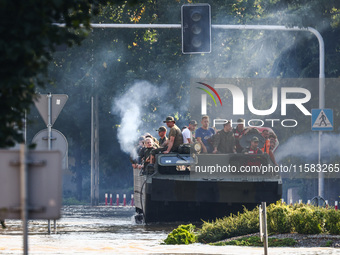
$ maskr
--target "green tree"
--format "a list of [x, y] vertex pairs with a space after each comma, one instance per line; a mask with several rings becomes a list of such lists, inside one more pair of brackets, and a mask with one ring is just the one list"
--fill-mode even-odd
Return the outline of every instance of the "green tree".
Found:
[[[23, 120], [25, 116], [25, 112], [32, 103], [35, 95], [35, 91], [37, 87], [43, 87], [47, 82], [47, 67], [50, 60], [51, 62], [51, 53], [55, 51], [57, 47], [63, 44], [70, 46], [80, 43], [89, 32], [91, 16], [98, 14], [99, 4], [106, 4], [108, 0], [80, 0], [76, 1], [58, 0], [51, 1], [35, 0], [18, 0], [14, 1], [8, 0], [0, 0], [0, 15], [1, 19], [0, 24], [0, 63], [1, 67], [0, 98], [0, 147], [13, 146], [15, 142], [21, 142], [23, 138], [20, 131], [23, 127]], [[65, 23], [65, 27], [59, 27], [52, 24], [56, 22]], [[124, 1], [110, 1], [116, 3], [121, 3]]]

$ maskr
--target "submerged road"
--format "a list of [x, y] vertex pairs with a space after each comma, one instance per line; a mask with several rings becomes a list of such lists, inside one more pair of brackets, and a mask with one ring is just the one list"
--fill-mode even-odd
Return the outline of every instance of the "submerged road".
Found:
[[[263, 248], [228, 246], [220, 247], [200, 244], [184, 245], [163, 245], [161, 244], [171, 230], [177, 227], [179, 223], [175, 224], [163, 224], [141, 225], [135, 224], [133, 220], [134, 209], [130, 207], [122, 207], [102, 206], [98, 207], [80, 206], [64, 206], [62, 213], [62, 219], [57, 221], [57, 234], [47, 235], [47, 221], [29, 221], [29, 254], [207, 254], [256, 255], [263, 254]], [[21, 233], [21, 221], [15, 220], [8, 220], [6, 223], [8, 228], [4, 230], [0, 229], [0, 254], [22, 254], [22, 247], [23, 239]], [[319, 255], [340, 254], [340, 249], [328, 248], [269, 248], [269, 254], [280, 254]]]

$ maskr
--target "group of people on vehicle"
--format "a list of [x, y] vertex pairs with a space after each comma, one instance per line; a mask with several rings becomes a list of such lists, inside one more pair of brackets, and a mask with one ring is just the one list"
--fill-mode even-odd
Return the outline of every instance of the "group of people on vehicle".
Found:
[[[222, 154], [229, 153], [260, 154], [267, 153], [274, 164], [277, 164], [273, 152], [276, 146], [277, 136], [273, 133], [264, 128], [261, 132], [257, 129], [252, 127], [245, 128], [244, 123], [244, 119], [238, 119], [238, 125], [234, 128], [232, 128], [231, 122], [227, 120], [223, 125], [222, 129], [217, 131], [215, 127], [209, 127], [209, 116], [206, 115], [201, 118], [201, 127], [197, 128], [198, 124], [196, 120], [191, 120], [188, 126], [183, 127], [182, 130], [176, 125], [176, 121], [172, 116], [168, 116], [164, 122], [169, 129], [168, 136], [167, 135], [167, 128], [164, 126], [159, 127], [156, 131], [158, 131], [159, 138], [158, 140], [150, 134], [148, 133], [139, 138], [139, 143], [137, 151], [139, 158], [139, 160], [132, 162], [134, 168], [144, 168], [147, 164], [155, 162], [155, 155], [159, 153], [167, 154], [173, 152], [178, 153], [179, 149], [182, 144], [190, 144], [199, 143], [201, 146], [201, 153], [218, 153]], [[248, 136], [250, 141], [248, 146], [243, 147], [240, 142], [243, 136]], [[259, 149], [259, 136], [263, 143], [263, 147]]]

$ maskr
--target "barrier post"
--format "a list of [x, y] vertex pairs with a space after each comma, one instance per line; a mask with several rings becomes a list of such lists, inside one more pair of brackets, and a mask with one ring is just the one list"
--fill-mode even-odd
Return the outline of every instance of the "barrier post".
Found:
[[338, 201], [335, 201], [335, 210], [338, 210]]
[[119, 194], [117, 194], [116, 197], [116, 206], [119, 206]]
[[110, 206], [114, 205], [113, 204], [112, 198], [112, 194], [110, 194]]
[[261, 240], [263, 240], [264, 248], [264, 255], [268, 255], [268, 241], [267, 224], [266, 206], [266, 202], [262, 202], [261, 204], [260, 211], [260, 230]]
[[108, 204], [108, 200], [107, 202], [108, 196], [107, 192], [106, 194], [105, 192], [105, 206], [109, 205]]
[[259, 222], [260, 238], [261, 242], [263, 242], [263, 228], [262, 213], [262, 207], [263, 206], [259, 205]]
[[134, 206], [134, 194], [131, 194], [131, 206]]
[[126, 194], [123, 194], [123, 206], [126, 206]]

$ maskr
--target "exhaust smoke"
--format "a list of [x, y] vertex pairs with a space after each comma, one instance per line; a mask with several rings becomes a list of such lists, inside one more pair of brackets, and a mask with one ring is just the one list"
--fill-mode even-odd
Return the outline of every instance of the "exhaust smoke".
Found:
[[113, 102], [112, 112], [120, 117], [121, 121], [117, 133], [117, 137], [122, 151], [131, 155], [133, 159], [137, 158], [136, 146], [139, 137], [147, 132], [152, 134], [161, 124], [165, 117], [173, 111], [173, 107], [163, 101], [158, 100], [166, 98], [168, 87], [164, 85], [162, 86], [157, 86], [145, 81], [138, 81], [121, 96], [116, 97]]
[[[307, 163], [312, 163], [311, 160], [315, 161], [319, 160], [318, 159], [319, 138], [318, 133], [309, 133], [306, 134], [294, 136], [288, 139], [285, 143], [281, 143], [277, 150], [275, 154], [276, 160], [279, 162], [289, 156], [298, 157], [310, 161]], [[321, 137], [321, 151], [322, 157], [326, 156], [329, 157], [340, 156], [340, 147], [337, 142], [340, 138], [340, 134], [333, 134], [323, 133]]]

